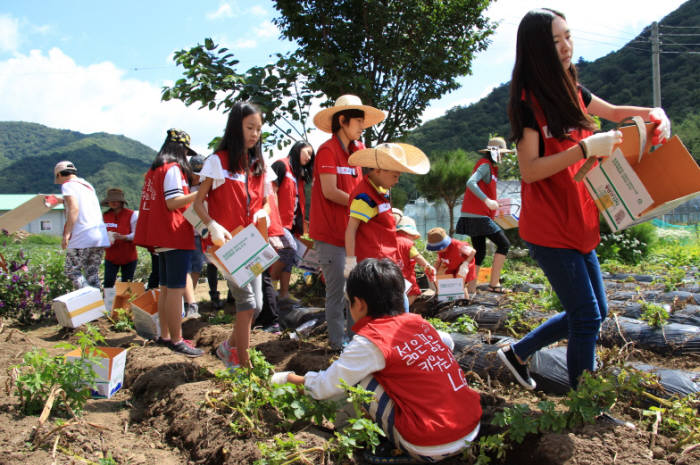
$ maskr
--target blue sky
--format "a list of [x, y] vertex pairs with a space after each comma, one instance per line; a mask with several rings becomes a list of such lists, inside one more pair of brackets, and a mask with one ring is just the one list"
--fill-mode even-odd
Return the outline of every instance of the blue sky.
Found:
[[[23, 120], [88, 133], [101, 131], [126, 135], [158, 150], [168, 127], [181, 127], [191, 134], [194, 147], [204, 152], [207, 142], [223, 132], [226, 116], [218, 112], [188, 108], [179, 102], [160, 102], [160, 88], [181, 77], [181, 70], [172, 63], [173, 51], [191, 47], [209, 37], [229, 47], [240, 61], [240, 71], [269, 62], [271, 54], [293, 50], [295, 44], [279, 39], [279, 32], [271, 21], [277, 14], [272, 1], [216, 0], [185, 1], [125, 0], [118, 1], [56, 0], [3, 0], [0, 7], [0, 120]], [[521, 17], [531, 8], [546, 6], [561, 10], [567, 15], [575, 43], [574, 55], [590, 61], [620, 48], [654, 20], [659, 20], [682, 4], [682, 0], [590, 0], [586, 1], [556, 0], [545, 2], [526, 0], [499, 0], [488, 9], [488, 17], [501, 22], [490, 48], [475, 58], [472, 75], [461, 78], [462, 88], [431, 103], [423, 116], [425, 121], [441, 115], [451, 107], [475, 102], [489, 93], [492, 88], [509, 80], [513, 62], [516, 29]], [[310, 139], [316, 146], [327, 137], [315, 130]]]

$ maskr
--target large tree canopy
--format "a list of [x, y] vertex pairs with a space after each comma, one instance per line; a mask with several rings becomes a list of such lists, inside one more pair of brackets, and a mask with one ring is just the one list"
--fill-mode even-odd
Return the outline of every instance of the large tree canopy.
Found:
[[385, 110], [388, 114], [386, 121], [366, 137], [371, 140], [382, 141], [395, 140], [421, 123], [420, 117], [429, 101], [459, 87], [456, 78], [470, 73], [473, 54], [485, 49], [495, 28], [482, 14], [492, 0], [276, 0], [276, 8], [282, 15], [274, 20], [284, 36], [300, 45], [296, 55], [314, 69], [309, 82], [311, 88], [321, 91], [334, 100], [342, 94], [351, 93], [359, 96], [363, 102]]

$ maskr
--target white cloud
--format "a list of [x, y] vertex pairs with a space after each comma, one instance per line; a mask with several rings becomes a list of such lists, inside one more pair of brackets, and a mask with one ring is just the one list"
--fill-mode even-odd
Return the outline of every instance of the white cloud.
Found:
[[252, 49], [257, 47], [257, 43], [255, 40], [251, 39], [240, 39], [236, 41], [233, 44], [232, 48], [237, 49]]
[[0, 15], [0, 52], [14, 52], [17, 50], [19, 42], [19, 24], [18, 20], [8, 15]]
[[257, 37], [262, 38], [269, 38], [274, 37], [278, 35], [278, 30], [276, 26], [270, 21], [264, 21], [258, 26], [254, 28], [254, 32]]
[[267, 11], [259, 5], [252, 6], [249, 11], [252, 15], [259, 16], [263, 16], [267, 15]]
[[198, 110], [196, 106], [188, 108], [180, 101], [161, 102], [161, 88], [145, 81], [125, 78], [125, 72], [108, 61], [87, 66], [80, 66], [70, 57], [57, 48], [53, 48], [46, 54], [34, 49], [27, 55], [19, 55], [5, 61], [0, 61], [0, 86], [3, 90], [3, 97], [0, 101], [0, 112], [5, 120], [12, 120], [36, 122], [50, 127], [68, 129], [86, 133], [102, 131], [115, 134], [121, 134], [139, 141], [157, 150], [162, 143], [166, 129], [172, 127], [182, 128], [191, 134], [194, 149], [207, 153], [206, 146], [211, 139], [222, 134], [227, 117], [218, 111]]
[[218, 9], [216, 11], [207, 13], [206, 18], [210, 20], [215, 20], [225, 18], [231, 18], [235, 16], [233, 7], [230, 2], [222, 2]]

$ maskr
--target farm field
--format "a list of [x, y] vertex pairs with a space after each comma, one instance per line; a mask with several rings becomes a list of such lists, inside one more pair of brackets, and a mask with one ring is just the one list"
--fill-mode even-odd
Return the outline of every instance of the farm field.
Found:
[[[414, 308], [435, 324], [455, 335], [455, 354], [471, 386], [481, 394], [483, 411], [481, 441], [468, 456], [460, 456], [441, 462], [446, 464], [501, 463], [517, 465], [654, 464], [700, 464], [699, 396], [687, 393], [700, 389], [700, 287], [697, 276], [700, 259], [700, 241], [691, 238], [658, 239], [645, 258], [634, 265], [611, 259], [603, 262], [610, 314], [602, 328], [598, 353], [598, 371], [575, 394], [567, 394], [566, 379], [557, 369], [563, 345], [542, 351], [553, 357], [540, 359], [533, 375], [541, 388], [531, 393], [521, 388], [495, 356], [497, 346], [521, 335], [560, 307], [539, 270], [526, 258], [509, 259], [502, 284], [513, 292], [498, 295], [481, 288], [471, 300], [439, 304], [432, 298], [422, 299]], [[251, 373], [225, 374], [215, 354], [216, 345], [229, 334], [232, 305], [217, 313], [208, 305], [208, 289], [205, 282], [197, 288], [202, 318], [183, 323], [184, 336], [206, 351], [203, 357], [188, 360], [139, 336], [135, 331], [102, 317], [90, 324], [105, 339], [99, 345], [128, 348], [123, 388], [110, 399], [87, 399], [80, 413], [62, 407], [60, 391], [49, 416], [43, 422], [39, 414], [27, 414], [15, 384], [18, 377], [29, 372], [23, 357], [35, 349], [45, 349], [50, 357], [67, 351], [55, 346], [62, 342], [81, 346], [88, 328], [62, 329], [50, 315], [38, 321], [17, 322], [7, 296], [0, 313], [0, 464], [200, 464], [365, 463], [361, 447], [355, 450], [347, 444], [372, 436], [366, 426], [357, 428], [361, 434], [347, 433], [343, 426], [352, 423], [352, 410], [346, 402], [335, 409], [311, 401], [291, 388], [273, 388], [266, 381], [270, 371], [292, 370], [299, 374], [327, 367], [337, 355], [327, 350], [323, 323], [302, 338], [291, 339], [287, 330], [279, 335], [255, 329], [251, 337], [255, 366]], [[49, 286], [61, 287], [53, 262], [62, 260], [53, 243], [43, 244], [24, 238], [8, 238], [2, 253], [10, 263], [22, 249], [29, 273], [36, 268]], [[298, 280], [293, 292], [309, 307], [322, 307], [320, 283]], [[650, 377], [640, 363], [660, 368], [661, 380]], [[54, 259], [42, 254], [53, 249]], [[309, 310], [315, 317], [323, 314]]]

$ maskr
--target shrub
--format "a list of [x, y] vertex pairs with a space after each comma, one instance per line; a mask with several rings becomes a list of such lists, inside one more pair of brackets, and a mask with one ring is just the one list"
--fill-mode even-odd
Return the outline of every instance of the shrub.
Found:
[[627, 264], [637, 264], [647, 257], [651, 246], [656, 238], [656, 228], [649, 223], [643, 223], [615, 233], [611, 232], [606, 222], [601, 222], [601, 241], [597, 249], [597, 253], [600, 261], [615, 259]]
[[50, 313], [50, 290], [44, 275], [29, 267], [29, 260], [21, 250], [16, 257], [8, 259], [8, 274], [0, 268], [0, 315], [14, 318], [21, 324], [25, 325], [41, 319]]

